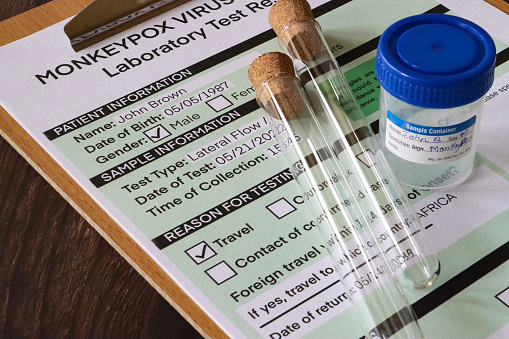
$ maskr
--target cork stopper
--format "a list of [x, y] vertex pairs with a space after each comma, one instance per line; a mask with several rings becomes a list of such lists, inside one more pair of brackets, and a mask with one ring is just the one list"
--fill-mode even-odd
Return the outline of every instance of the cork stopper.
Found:
[[285, 54], [278, 52], [272, 52], [261, 55], [252, 62], [248, 71], [248, 75], [249, 79], [257, 93], [257, 98], [260, 105], [273, 117], [281, 120], [280, 113], [287, 118], [294, 117], [300, 110], [302, 103], [302, 99], [295, 80], [292, 60]]
[[269, 12], [269, 23], [292, 57], [302, 60], [311, 60], [322, 48], [322, 42], [320, 33], [317, 28], [311, 8], [309, 4], [306, 0], [278, 0], [272, 7]]

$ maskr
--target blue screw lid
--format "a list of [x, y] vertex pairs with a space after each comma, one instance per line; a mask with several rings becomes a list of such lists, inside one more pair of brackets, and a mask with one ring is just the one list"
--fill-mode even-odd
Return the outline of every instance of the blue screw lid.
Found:
[[383, 88], [398, 99], [413, 105], [431, 108], [450, 108], [468, 104], [482, 97], [493, 84], [496, 53], [494, 42], [487, 32], [477, 25], [462, 18], [441, 14], [422, 14], [403, 19], [391, 25], [381, 36], [378, 48], [375, 68], [378, 80]]

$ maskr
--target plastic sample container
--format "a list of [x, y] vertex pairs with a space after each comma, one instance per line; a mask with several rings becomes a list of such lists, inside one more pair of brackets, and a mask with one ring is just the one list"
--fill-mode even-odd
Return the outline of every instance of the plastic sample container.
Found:
[[391, 166], [402, 184], [412, 187], [426, 189], [437, 189], [455, 186], [466, 180], [473, 170], [476, 147], [478, 139], [484, 96], [493, 83], [496, 53], [493, 40], [481, 27], [467, 20], [454, 16], [439, 14], [422, 14], [403, 19], [393, 24], [382, 34], [379, 44], [375, 69], [381, 87], [380, 110], [380, 143]]

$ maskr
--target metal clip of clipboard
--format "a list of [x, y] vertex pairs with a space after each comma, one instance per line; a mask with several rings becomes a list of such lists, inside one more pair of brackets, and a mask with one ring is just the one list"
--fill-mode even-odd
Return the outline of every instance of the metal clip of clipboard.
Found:
[[65, 25], [64, 30], [70, 41], [71, 45], [75, 51], [79, 51], [147, 20], [189, 1], [190, 0], [96, 0], [88, 6]]

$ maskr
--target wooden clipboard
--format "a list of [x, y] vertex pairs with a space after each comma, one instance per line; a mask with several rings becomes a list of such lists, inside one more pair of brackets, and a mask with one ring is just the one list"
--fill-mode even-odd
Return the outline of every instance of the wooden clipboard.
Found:
[[[146, 252], [142, 250], [108, 214], [93, 200], [87, 194], [26, 131], [10, 114], [0, 107], [0, 134], [74, 207], [95, 229], [112, 246], [190, 323], [206, 338], [229, 338], [220, 328], [157, 264]], [[91, 0], [56, 0], [0, 23], [0, 46], [13, 42], [59, 22], [77, 14], [92, 2]]]
[[[228, 338], [224, 331], [160, 268], [149, 255], [138, 246], [124, 231], [54, 160], [4, 109], [0, 107], [0, 134], [62, 195], [96, 230], [103, 237], [179, 312], [206, 338]], [[49, 3], [0, 23], [0, 46], [13, 42], [75, 15], [91, 4], [93, 0], [54, 0]], [[484, 0], [501, 10], [509, 14], [509, 4], [501, 0]]]

